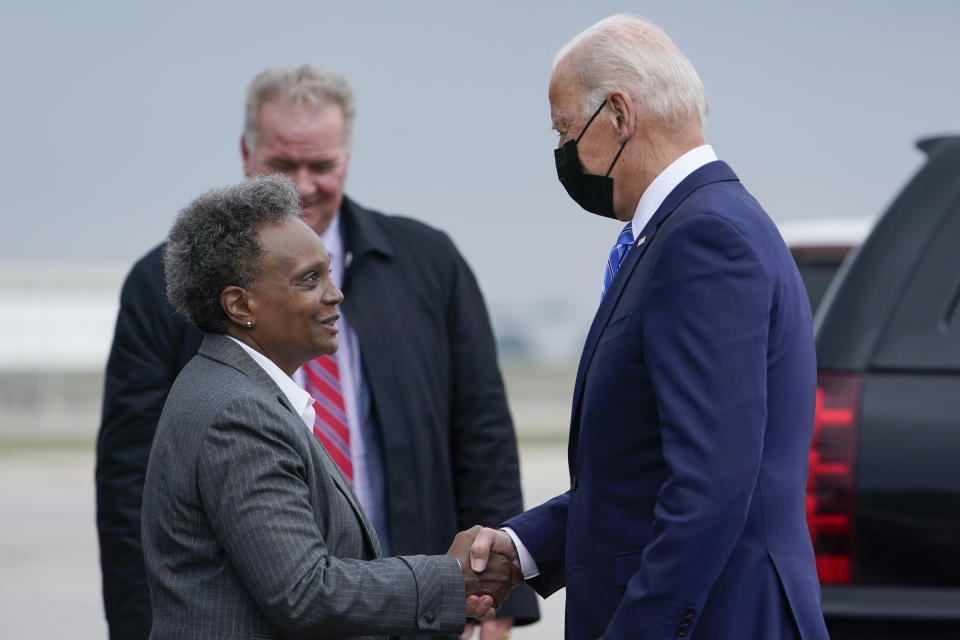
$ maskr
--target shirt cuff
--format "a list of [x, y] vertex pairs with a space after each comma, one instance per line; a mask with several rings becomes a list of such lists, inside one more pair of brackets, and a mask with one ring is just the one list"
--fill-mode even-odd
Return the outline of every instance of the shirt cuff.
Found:
[[521, 567], [521, 571], [525, 580], [533, 578], [539, 575], [539, 570], [534, 559], [526, 547], [514, 531], [508, 527], [504, 527], [500, 529], [506, 532], [512, 539], [516, 547]]

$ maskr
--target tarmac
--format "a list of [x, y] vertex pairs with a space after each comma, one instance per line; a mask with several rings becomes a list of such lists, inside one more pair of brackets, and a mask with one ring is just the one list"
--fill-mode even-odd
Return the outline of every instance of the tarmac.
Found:
[[[22, 640], [42, 639], [103, 640], [108, 637], [102, 606], [98, 548], [96, 535], [92, 445], [63, 448], [29, 446], [13, 447], [0, 445], [0, 625], [0, 638]], [[521, 442], [521, 469], [525, 500], [528, 506], [537, 504], [567, 489], [565, 439], [548, 435]], [[542, 622], [513, 630], [512, 640], [553, 640], [563, 637], [563, 595], [561, 591], [541, 603]]]

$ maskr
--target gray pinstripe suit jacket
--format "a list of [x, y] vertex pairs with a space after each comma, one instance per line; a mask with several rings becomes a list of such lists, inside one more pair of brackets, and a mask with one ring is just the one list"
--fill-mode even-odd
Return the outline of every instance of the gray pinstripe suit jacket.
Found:
[[320, 638], [350, 638], [405, 633], [428, 634], [459, 633], [464, 624], [464, 584], [458, 563], [450, 556], [412, 556], [381, 559], [376, 535], [342, 474], [267, 373], [225, 335], [207, 335], [199, 351], [177, 378], [166, 402], [153, 443], [145, 481], [142, 514], [143, 545], [154, 613], [151, 639]]

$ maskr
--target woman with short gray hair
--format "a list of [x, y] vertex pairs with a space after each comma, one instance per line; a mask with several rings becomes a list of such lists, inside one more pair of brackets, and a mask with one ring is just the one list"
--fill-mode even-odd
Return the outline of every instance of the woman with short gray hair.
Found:
[[290, 378], [303, 363], [337, 350], [337, 306], [344, 298], [329, 276], [329, 256], [318, 235], [300, 220], [298, 191], [286, 178], [271, 175], [203, 194], [180, 213], [169, 235], [164, 257], [169, 301], [206, 334], [199, 351], [176, 378], [164, 407], [150, 454], [143, 494], [143, 547], [153, 606], [152, 640], [171, 638], [305, 637], [342, 638], [374, 635], [461, 633], [467, 615], [486, 621], [522, 576], [502, 555], [480, 576], [470, 569], [469, 546], [479, 527], [457, 535], [447, 555], [380, 558], [378, 539], [345, 477], [314, 434], [314, 400]]
[[227, 189], [212, 190], [185, 208], [170, 231], [164, 254], [164, 264], [167, 296], [173, 307], [185, 315], [197, 328], [207, 333], [225, 333], [228, 318], [219, 301], [220, 292], [230, 285], [248, 287], [255, 278], [262, 264], [263, 250], [257, 239], [256, 226], [267, 223], [279, 223], [287, 219], [298, 219], [300, 214], [300, 198], [294, 185], [280, 175], [254, 179]]

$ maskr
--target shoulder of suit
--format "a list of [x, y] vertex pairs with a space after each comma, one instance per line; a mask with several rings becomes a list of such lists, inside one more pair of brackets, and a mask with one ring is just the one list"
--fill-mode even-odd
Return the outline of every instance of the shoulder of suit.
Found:
[[162, 242], [150, 250], [136, 261], [131, 268], [126, 279], [141, 278], [145, 276], [162, 276], [163, 268], [163, 253], [166, 243]]
[[186, 318], [172, 307], [167, 299], [163, 262], [163, 253], [166, 243], [162, 242], [135, 262], [125, 279], [121, 291], [121, 304], [142, 310], [146, 313], [156, 314], [154, 320], [168, 327], [169, 331], [179, 331], [183, 338], [179, 344], [184, 353], [191, 353], [196, 351], [202, 335]]
[[185, 368], [183, 379], [178, 381], [188, 393], [205, 396], [205, 402], [214, 408], [223, 409], [239, 402], [248, 403], [253, 402], [272, 407], [277, 404], [277, 411], [281, 410], [277, 401], [277, 393], [263, 386], [235, 367], [200, 352]]
[[125, 297], [141, 295], [148, 292], [152, 296], [162, 296], [165, 301], [163, 259], [164, 242], [156, 246], [136, 261], [131, 268], [124, 281], [122, 295]]
[[[691, 249], [679, 247], [686, 245], [710, 251], [721, 251], [724, 255], [749, 256], [760, 264], [768, 278], [778, 271], [778, 267], [771, 268], [769, 257], [787, 251], [771, 220], [759, 205], [744, 206], [739, 206], [718, 209], [710, 208], [698, 210], [694, 207], [669, 221], [662, 233], [661, 246], [662, 254], [680, 251], [684, 254]], [[734, 247], [737, 251], [730, 253]]]
[[418, 251], [422, 251], [427, 247], [432, 247], [439, 251], [458, 252], [455, 246], [447, 233], [424, 222], [404, 214], [386, 213], [373, 209], [363, 207], [350, 200], [354, 215], [363, 216], [378, 226], [385, 234], [389, 238], [394, 241], [397, 248], [408, 246], [416, 246]]
[[724, 181], [705, 184], [694, 190], [682, 201], [677, 206], [672, 216], [674, 225], [679, 221], [693, 218], [708, 223], [712, 221], [723, 221], [742, 230], [752, 225], [763, 223], [768, 217], [760, 205], [738, 181]]
[[282, 440], [289, 443], [306, 441], [297, 434], [308, 434], [300, 418], [284, 407], [276, 393], [272, 393], [229, 365], [198, 355], [191, 360], [177, 378], [171, 389], [161, 421], [175, 438], [182, 438], [200, 442], [210, 442], [211, 434], [255, 431], [275, 440]]

